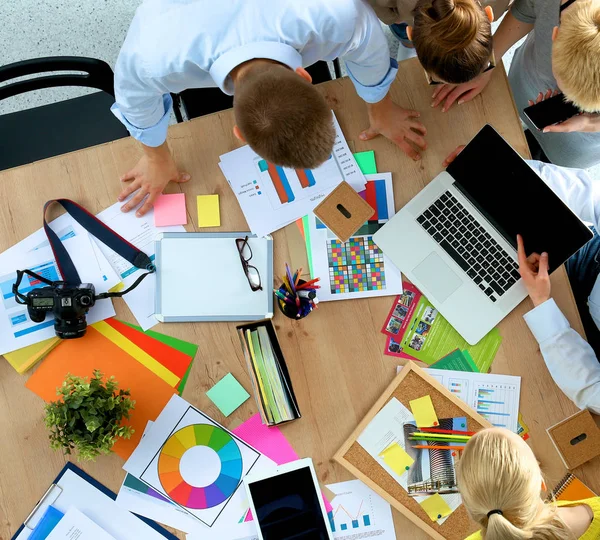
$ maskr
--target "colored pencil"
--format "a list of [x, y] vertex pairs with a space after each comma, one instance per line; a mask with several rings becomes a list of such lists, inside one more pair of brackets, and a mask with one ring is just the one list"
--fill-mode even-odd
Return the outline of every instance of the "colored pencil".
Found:
[[297, 271], [295, 279], [295, 287], [297, 288], [299, 280], [303, 270], [303, 268], [301, 268]]
[[291, 272], [287, 263], [285, 264], [287, 277], [289, 282], [291, 286], [291, 291], [294, 295], [296, 292], [296, 290], [294, 284], [294, 280], [293, 280]]
[[451, 446], [441, 446], [419, 445], [413, 445], [412, 448], [419, 449], [437, 449], [452, 450], [463, 451], [465, 447]]
[[472, 437], [469, 435], [464, 435], [441, 434], [424, 432], [416, 431], [409, 434], [412, 436], [422, 436], [434, 438], [453, 439], [466, 439], [468, 440]]
[[313, 286], [313, 284], [321, 280], [319, 279], [321, 278], [316, 278], [302, 284], [297, 287], [300, 289], [304, 289]]
[[452, 438], [448, 437], [433, 437], [429, 435], [425, 434], [417, 434], [413, 433], [410, 437], [411, 440], [425, 440], [447, 442], [468, 442], [471, 438], [467, 437], [462, 438], [454, 436]]
[[447, 434], [466, 435], [471, 436], [475, 435], [476, 432], [463, 431], [453, 430], [447, 430], [435, 428], [426, 427], [424, 428], [419, 428], [421, 432], [436, 433], [443, 434]]

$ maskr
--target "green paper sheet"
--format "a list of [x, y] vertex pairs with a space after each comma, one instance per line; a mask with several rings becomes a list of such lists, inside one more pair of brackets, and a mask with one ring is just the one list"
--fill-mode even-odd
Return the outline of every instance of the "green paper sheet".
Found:
[[358, 152], [353, 154], [356, 160], [359, 167], [363, 174], [374, 174], [378, 173], [376, 165], [375, 155], [374, 151], [365, 151], [363, 152]]
[[[198, 345], [164, 334], [151, 330], [144, 332], [144, 333], [173, 348], [194, 359], [198, 349]], [[193, 362], [193, 359], [180, 382], [177, 390], [181, 396], [187, 383]], [[119, 321], [138, 331], [143, 332], [143, 330], [139, 326], [123, 321]]]
[[479, 372], [477, 365], [476, 365], [467, 350], [463, 351], [457, 349], [430, 366], [430, 368], [437, 369], [471, 372]]
[[311, 245], [310, 238], [310, 231], [309, 216], [307, 215], [302, 218], [303, 223], [305, 240], [306, 246], [307, 257], [309, 266], [309, 270], [311, 278], [318, 277], [314, 275]]
[[231, 373], [229, 373], [224, 377], [207, 392], [207, 395], [219, 409], [223, 415], [227, 417], [243, 404], [250, 396], [247, 392]]

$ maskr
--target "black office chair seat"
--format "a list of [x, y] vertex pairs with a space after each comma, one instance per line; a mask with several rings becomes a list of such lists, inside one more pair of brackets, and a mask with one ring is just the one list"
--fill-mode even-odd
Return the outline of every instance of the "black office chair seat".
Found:
[[0, 170], [6, 169], [123, 138], [129, 135], [127, 129], [109, 110], [114, 101], [114, 97], [101, 91], [76, 98], [0, 116]]

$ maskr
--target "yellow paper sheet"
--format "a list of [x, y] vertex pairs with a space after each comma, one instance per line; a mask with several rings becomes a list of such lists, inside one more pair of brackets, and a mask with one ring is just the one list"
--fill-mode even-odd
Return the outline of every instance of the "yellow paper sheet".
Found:
[[107, 291], [112, 293], [117, 292], [123, 291], [125, 287], [123, 282], [120, 282]]
[[61, 342], [60, 338], [54, 337], [43, 341], [3, 355], [13, 368], [20, 374], [24, 373], [47, 355], [55, 347]]
[[102, 321], [92, 325], [95, 329], [108, 339], [166, 382], [171, 386], [175, 387], [179, 383], [180, 378], [170, 371], [142, 349], [124, 336], [107, 323]]
[[409, 402], [412, 413], [415, 418], [416, 423], [419, 428], [426, 427], [434, 427], [439, 425], [438, 419], [430, 396], [428, 395]]
[[197, 196], [198, 220], [198, 227], [220, 227], [220, 223], [219, 197], [218, 193], [213, 195], [201, 195]]
[[448, 505], [444, 499], [437, 493], [436, 494], [419, 503], [423, 509], [428, 515], [432, 521], [436, 521], [445, 517], [452, 513], [452, 509]]
[[394, 443], [386, 448], [380, 455], [384, 460], [387, 465], [399, 475], [404, 474], [410, 467], [414, 463], [414, 459], [409, 455], [406, 452], [398, 443]]

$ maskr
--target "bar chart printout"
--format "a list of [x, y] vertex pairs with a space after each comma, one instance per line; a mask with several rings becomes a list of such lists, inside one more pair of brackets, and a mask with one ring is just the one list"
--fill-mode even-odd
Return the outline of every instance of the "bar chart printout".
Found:
[[476, 390], [476, 411], [493, 424], [494, 426], [508, 428], [508, 419], [515, 414], [511, 406], [514, 401], [514, 396], [517, 390], [516, 385], [506, 384], [486, 384], [478, 383]]
[[396, 538], [394, 531], [390, 505], [372, 490], [358, 480], [335, 484], [327, 487], [336, 494], [335, 498], [331, 501], [333, 509], [328, 515], [330, 526], [335, 539], [354, 539], [376, 537], [384, 540]]

